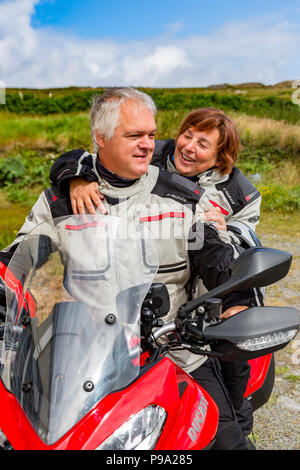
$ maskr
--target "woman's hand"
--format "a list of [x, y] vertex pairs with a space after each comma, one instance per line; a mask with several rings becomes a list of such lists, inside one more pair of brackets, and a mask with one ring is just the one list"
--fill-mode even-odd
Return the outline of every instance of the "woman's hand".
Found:
[[236, 314], [248, 308], [247, 306], [234, 306], [229, 308], [224, 312], [221, 315], [221, 319], [225, 319], [235, 315]]
[[204, 217], [205, 221], [210, 221], [214, 222], [215, 227], [219, 230], [227, 230], [226, 222], [223, 215], [222, 216], [221, 209], [217, 207], [215, 208], [210, 209], [204, 213]]
[[70, 183], [70, 197], [73, 213], [77, 215], [80, 214], [86, 214], [86, 209], [88, 214], [96, 214], [95, 205], [104, 216], [107, 212], [101, 201], [105, 198], [99, 190], [99, 186], [97, 182], [88, 182], [81, 178], [73, 178]]

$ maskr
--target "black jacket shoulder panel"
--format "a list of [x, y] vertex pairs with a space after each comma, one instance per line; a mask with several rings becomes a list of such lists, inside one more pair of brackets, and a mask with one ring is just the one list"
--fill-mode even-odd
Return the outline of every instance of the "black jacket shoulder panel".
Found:
[[234, 167], [227, 180], [224, 182], [216, 184], [216, 189], [223, 192], [224, 195], [228, 201], [232, 209], [234, 214], [238, 212], [247, 205], [254, 201], [256, 199], [260, 197], [260, 192], [252, 184], [243, 174], [237, 167]]
[[252, 192], [258, 192], [258, 191], [252, 184], [249, 180], [237, 167], [234, 167], [232, 172], [233, 176], [233, 180], [237, 183], [242, 192], [245, 196], [251, 193]]
[[50, 171], [50, 179], [51, 177], [51, 173], [58, 169], [64, 169], [65, 165], [70, 165], [68, 164], [76, 165], [77, 167], [78, 162], [83, 155], [85, 154], [90, 157], [91, 161], [90, 163], [92, 163], [92, 156], [86, 151], [83, 149], [79, 148], [67, 152], [61, 155], [60, 156], [54, 163]]
[[166, 168], [167, 166], [167, 160], [169, 155], [174, 152], [175, 146], [175, 141], [172, 139], [169, 139], [165, 140], [156, 140], [155, 143], [155, 147], [153, 155], [151, 162], [151, 164], [160, 168]]
[[84, 149], [78, 148], [64, 153], [58, 158], [65, 160], [74, 160], [78, 161], [84, 153], [88, 152]]
[[[97, 181], [97, 177], [93, 170], [93, 156], [88, 152], [80, 148], [65, 153], [60, 156], [54, 163], [51, 168], [50, 173], [50, 179], [51, 183], [60, 186], [64, 182], [74, 177], [79, 176], [89, 181]], [[77, 176], [78, 169], [80, 170]], [[78, 167], [80, 162], [80, 168]], [[82, 158], [82, 161], [79, 160]]]
[[52, 217], [55, 218], [74, 214], [73, 213], [71, 203], [69, 197], [64, 195], [57, 187], [53, 186], [45, 190], [45, 195], [47, 199], [51, 213]]
[[154, 187], [151, 192], [160, 196], [166, 198], [170, 198], [182, 204], [190, 204], [194, 205], [197, 204], [204, 193], [204, 190], [197, 185], [186, 178], [176, 173], [172, 173], [164, 169], [160, 168], [158, 178], [156, 183]]

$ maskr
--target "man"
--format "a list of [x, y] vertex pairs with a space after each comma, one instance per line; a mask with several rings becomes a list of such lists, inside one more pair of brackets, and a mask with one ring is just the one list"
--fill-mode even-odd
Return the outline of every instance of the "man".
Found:
[[[98, 157], [95, 163], [99, 177], [100, 190], [105, 196], [105, 208], [108, 213], [145, 223], [154, 235], [158, 252], [160, 266], [156, 281], [166, 283], [170, 296], [171, 307], [167, 320], [174, 319], [179, 306], [187, 300], [186, 286], [193, 272], [200, 276], [208, 290], [229, 279], [229, 268], [235, 257], [234, 247], [229, 243], [222, 241], [214, 227], [202, 223], [201, 191], [194, 183], [178, 175], [149, 165], [153, 154], [156, 129], [155, 118], [155, 105], [149, 96], [130, 88], [118, 88], [109, 90], [100, 98], [95, 99], [91, 109], [90, 120], [92, 135], [98, 150]], [[223, 384], [217, 361], [204, 359], [187, 351], [172, 353], [172, 359], [198, 380], [212, 396], [220, 408], [220, 420], [214, 449], [247, 449], [247, 443], [238, 424], [228, 395]], [[7, 264], [22, 237], [43, 221], [50, 218], [72, 214], [69, 192], [54, 185], [43, 192], [29, 214], [14, 243], [0, 253], [0, 261]], [[251, 289], [245, 289], [224, 298], [224, 310], [223, 317], [227, 317], [251, 305], [254, 301]]]

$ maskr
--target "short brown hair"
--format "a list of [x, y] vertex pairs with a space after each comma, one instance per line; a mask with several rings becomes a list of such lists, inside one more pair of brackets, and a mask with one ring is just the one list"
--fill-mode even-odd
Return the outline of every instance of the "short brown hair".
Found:
[[177, 139], [182, 134], [189, 128], [195, 128], [199, 131], [209, 131], [215, 129], [219, 129], [218, 152], [217, 161], [219, 165], [218, 168], [222, 174], [230, 173], [237, 160], [239, 148], [240, 148], [240, 138], [235, 123], [221, 110], [217, 108], [206, 107], [191, 111], [183, 120], [178, 131]]

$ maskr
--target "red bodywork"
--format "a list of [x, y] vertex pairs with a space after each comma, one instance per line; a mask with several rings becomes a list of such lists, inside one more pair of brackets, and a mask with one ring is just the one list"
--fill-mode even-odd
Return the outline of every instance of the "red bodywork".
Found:
[[264, 356], [254, 359], [248, 361], [251, 367], [251, 375], [247, 385], [247, 388], [245, 393], [245, 397], [248, 397], [254, 393], [262, 387], [266, 378], [272, 358], [272, 353]]
[[[12, 393], [7, 391], [0, 379], [0, 401], [1, 405], [0, 422], [0, 427], [14, 449], [19, 450], [94, 450], [109, 436], [133, 415], [149, 405], [160, 405], [167, 413], [167, 418], [161, 435], [156, 445], [155, 450], [183, 450], [204, 449], [212, 443], [217, 429], [219, 412], [215, 403], [206, 391], [189, 375], [167, 358], [163, 358], [147, 370], [125, 389], [112, 393], [104, 398], [83, 418], [59, 440], [51, 446], [46, 445], [39, 437], [31, 425], [19, 403]], [[251, 368], [251, 375], [245, 395], [247, 397], [260, 388], [268, 371], [271, 355], [249, 361]], [[5, 279], [10, 288], [14, 289], [17, 294], [19, 309], [23, 306], [34, 316], [34, 300], [27, 293], [24, 298], [20, 282], [11, 275]], [[4, 279], [6, 267], [0, 262], [0, 275]]]
[[[113, 393], [107, 396], [57, 442], [49, 447], [41, 441], [29, 422], [15, 397], [7, 391], [0, 381], [0, 396], [1, 408], [0, 427], [15, 450], [85, 450], [96, 449], [104, 440], [130, 417], [148, 405], [155, 404], [163, 407], [167, 413], [167, 419], [161, 435], [155, 449], [160, 450], [183, 450], [202, 449], [208, 446], [214, 438], [217, 429], [218, 417], [218, 408], [209, 395], [187, 374], [171, 362], [168, 358], [164, 358], [145, 373], [124, 390]], [[185, 389], [180, 398], [179, 385], [185, 381]]]

